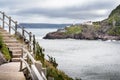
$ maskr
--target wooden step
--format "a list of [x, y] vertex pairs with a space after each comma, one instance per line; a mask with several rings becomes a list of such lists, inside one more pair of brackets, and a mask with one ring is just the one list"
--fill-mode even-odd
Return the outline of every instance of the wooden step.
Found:
[[0, 31], [1, 33], [6, 32], [8, 32], [6, 30], [2, 29], [0, 29]]
[[1, 32], [2, 36], [3, 35], [7, 34], [5, 35], [11, 35], [7, 32]]
[[[21, 61], [20, 58], [12, 58], [12, 62], [20, 62]], [[27, 61], [27, 58], [25, 58], [25, 61]]]
[[4, 37], [14, 37], [12, 35], [8, 34], [1, 34], [3, 38]]
[[12, 58], [12, 62], [20, 62], [20, 58]]
[[21, 47], [17, 47], [11, 46], [10, 48], [9, 46], [9, 50], [21, 50], [22, 48]]
[[16, 58], [20, 58], [21, 56], [21, 54], [15, 53], [11, 55], [13, 56], [11, 57]]
[[10, 37], [2, 37], [4, 41], [5, 40], [10, 40], [8, 39], [13, 40], [16, 38]]
[[5, 37], [9, 37], [10, 38], [14, 36], [10, 35], [3, 35], [1, 34], [3, 38]]
[[10, 34], [8, 32], [4, 31], [2, 32], [1, 30], [1, 34]]
[[4, 40], [6, 40], [15, 39], [11, 36], [2, 36], [4, 42]]
[[21, 54], [22, 52], [22, 50], [11, 50], [12, 54], [17, 53], [17, 54]]
[[12, 40], [4, 40], [5, 43], [18, 43], [18, 41], [16, 40], [10, 39]]
[[0, 72], [0, 80], [26, 80], [24, 75], [23, 72], [11, 72], [7, 71], [9, 72]]
[[23, 46], [19, 43], [7, 43], [5, 44], [9, 47], [21, 47]]

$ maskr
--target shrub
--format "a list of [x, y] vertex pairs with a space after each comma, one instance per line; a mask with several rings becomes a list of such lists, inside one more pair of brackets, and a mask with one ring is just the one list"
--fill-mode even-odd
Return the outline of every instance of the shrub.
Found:
[[40, 46], [38, 42], [37, 41], [36, 46], [35, 59], [38, 60], [40, 60], [42, 63], [44, 67], [44, 59], [45, 61], [44, 56], [45, 56], [43, 52], [43, 50]]

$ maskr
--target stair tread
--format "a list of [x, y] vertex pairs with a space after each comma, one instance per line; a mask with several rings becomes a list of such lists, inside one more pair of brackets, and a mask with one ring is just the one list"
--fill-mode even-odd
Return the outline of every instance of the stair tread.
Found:
[[25, 78], [23, 72], [1, 72], [0, 75], [0, 80], [25, 80]]
[[21, 47], [14, 47], [12, 46], [8, 48], [11, 50], [21, 50]]
[[12, 57], [15, 58], [20, 58], [21, 56], [21, 54], [12, 54]]
[[5, 43], [18, 43], [18, 41], [16, 40], [4, 40]]
[[20, 49], [13, 49], [15, 50], [10, 50], [14, 52], [19, 51], [23, 51]]
[[19, 62], [20, 60], [20, 58], [15, 58], [17, 57], [13, 58], [12, 57], [12, 62]]

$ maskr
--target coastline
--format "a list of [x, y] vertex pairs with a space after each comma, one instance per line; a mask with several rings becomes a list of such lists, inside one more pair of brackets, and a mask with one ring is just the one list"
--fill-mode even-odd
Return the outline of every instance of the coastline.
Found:
[[94, 35], [90, 36], [92, 35], [88, 36], [90, 35], [85, 35], [81, 34], [83, 35], [79, 34], [74, 34], [70, 35], [72, 34], [68, 35], [64, 35], [64, 33], [56, 32], [50, 32], [52, 33], [48, 33], [45, 37], [42, 38], [45, 39], [70, 39], [68, 38], [72, 39], [85, 40], [104, 40], [102, 41], [110, 40], [120, 40], [120, 36], [116, 36], [104, 35], [97, 35], [99, 36]]

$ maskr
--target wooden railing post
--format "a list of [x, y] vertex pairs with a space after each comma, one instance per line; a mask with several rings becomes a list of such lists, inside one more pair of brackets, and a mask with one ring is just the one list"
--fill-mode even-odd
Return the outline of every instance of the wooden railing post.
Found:
[[5, 13], [3, 11], [3, 24], [2, 22], [3, 29], [5, 26], [4, 22], [5, 18]]
[[15, 36], [17, 33], [17, 20], [15, 23]]
[[33, 55], [35, 55], [36, 45], [35, 47], [36, 44], [35, 35], [33, 35]]
[[[21, 60], [20, 63], [20, 71], [22, 71], [23, 64]], [[21, 56], [23, 59], [23, 48], [21, 48], [22, 52]]]
[[32, 32], [30, 32], [29, 35], [29, 49], [31, 52], [31, 46], [32, 36]]
[[11, 35], [11, 17], [9, 17], [9, 32]]
[[22, 41], [24, 45], [24, 27], [22, 27]]

